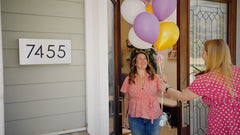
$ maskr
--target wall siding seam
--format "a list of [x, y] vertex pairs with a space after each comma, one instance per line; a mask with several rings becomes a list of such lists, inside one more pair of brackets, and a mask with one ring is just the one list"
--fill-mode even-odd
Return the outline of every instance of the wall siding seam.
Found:
[[65, 99], [78, 98], [82, 98], [80, 99], [85, 98], [86, 95], [78, 95], [80, 96], [76, 96], [62, 97], [50, 98], [40, 99], [34, 100], [20, 101], [9, 102], [5, 102], [4, 104], [9, 105], [11, 104], [22, 103], [37, 102], [42, 101], [49, 101], [54, 100]]
[[40, 118], [45, 118], [55, 116], [59, 116], [68, 114], [79, 113], [83, 113], [81, 112], [85, 113], [85, 110], [81, 111], [79, 111], [71, 112], [61, 113], [48, 115], [33, 117], [32, 117], [20, 119], [11, 120], [5, 121], [5, 124], [8, 124], [12, 122], [20, 121], [33, 119]]
[[41, 84], [50, 84], [54, 83], [52, 84], [57, 83], [71, 82], [78, 82], [87, 81], [85, 80], [72, 80], [70, 81], [60, 81], [50, 82], [46, 82], [32, 83], [28, 83], [14, 84], [4, 84], [4, 87], [9, 86], [13, 86], [24, 85], [28, 85]]
[[56, 18], [60, 18], [65, 19], [63, 18], [70, 19], [83, 20], [84, 18], [84, 16], [80, 17], [76, 17], [62, 16], [52, 15], [38, 14], [34, 13], [36, 14], [32, 13], [23, 13], [19, 12], [7, 11], [3, 11], [0, 13], [7, 14], [12, 14], [21, 15], [32, 16], [36, 17], [36, 16], [51, 17]]
[[[6, 69], [17, 68], [15, 69], [22, 68], [21, 65], [17, 66], [5, 66], [2, 68]], [[84, 66], [86, 65], [80, 64], [69, 64], [69, 66]], [[27, 65], [22, 65], [22, 66], [26, 66]], [[56, 64], [51, 64], [54, 65]], [[40, 65], [35, 65], [38, 66]], [[29, 64], [29, 66], [30, 66], [30, 65]], [[74, 79], [74, 81], [75, 81], [75, 80]]]
[[17, 33], [23, 32], [36, 33], [40, 33], [45, 34], [43, 33], [54, 34], [65, 34], [78, 35], [83, 35], [86, 33], [70, 33], [56, 32], [51, 32], [37, 31], [30, 31], [16, 30], [6, 29], [2, 29], [3, 32], [7, 31], [12, 32], [19, 32]]
[[[42, 66], [42, 68], [52, 68], [51, 65], [53, 66], [57, 66], [56, 65], [64, 67], [66, 64], [52, 64], [40, 65], [42, 64], [38, 65], [37, 64], [35, 65], [20, 65], [16, 67], [10, 66], [8, 67], [11, 67], [7, 69], [15, 69], [13, 68], [18, 69], [22, 69], [33, 68], [35, 66]], [[80, 67], [81, 68], [86, 66], [84, 65], [74, 65], [68, 64], [67, 67]], [[5, 69], [5, 66], [4, 67]]]
[[[68, 33], [54, 32], [46, 32], [32, 31], [25, 31], [11, 30], [3, 30], [2, 28], [2, 32], [11, 32], [22, 33], [26, 33], [41, 34], [48, 34], [63, 35], [70, 35], [77, 36], [75, 35], [83, 36], [84, 38], [85, 34], [86, 33]], [[21, 38], [23, 37], [18, 37]]]
[[[32, 68], [36, 66], [36, 70], [38, 67], [39, 69], [46, 68], [56, 68], [60, 66], [63, 67], [69, 67], [67, 68], [72, 67], [78, 67], [82, 68], [86, 66], [82, 65], [71, 65], [70, 67], [70, 64], [48, 64], [44, 65], [43, 63], [43, 65], [39, 64], [40, 65], [35, 64], [37, 65], [18, 65], [22, 67], [20, 67], [22, 70], [23, 68], [27, 69], [28, 68]], [[18, 69], [19, 69], [19, 68], [15, 68]]]

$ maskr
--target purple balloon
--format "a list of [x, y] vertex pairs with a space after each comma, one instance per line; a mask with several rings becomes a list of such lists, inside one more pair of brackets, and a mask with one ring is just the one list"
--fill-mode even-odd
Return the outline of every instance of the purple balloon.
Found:
[[152, 3], [152, 9], [154, 13], [159, 20], [160, 21], [162, 21], [169, 17], [173, 12], [176, 8], [177, 4], [177, 0], [153, 0]]
[[156, 16], [151, 13], [147, 12], [143, 12], [136, 16], [136, 17], [134, 21], [133, 26], [135, 32], [138, 37], [144, 41], [154, 44], [157, 40], [160, 32], [160, 24]]

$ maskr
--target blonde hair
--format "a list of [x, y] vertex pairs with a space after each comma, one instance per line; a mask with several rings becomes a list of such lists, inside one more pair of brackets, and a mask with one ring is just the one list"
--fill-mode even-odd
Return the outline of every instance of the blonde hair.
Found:
[[207, 40], [204, 44], [204, 48], [207, 53], [207, 56], [206, 69], [205, 73], [211, 72], [215, 70], [219, 69], [222, 74], [224, 75], [225, 79], [226, 83], [227, 81], [228, 86], [231, 86], [231, 75], [232, 73], [231, 68], [233, 65], [231, 59], [230, 51], [228, 46], [226, 42], [224, 40], [220, 39], [215, 39], [211, 40]]
[[135, 77], [135, 73], [137, 72], [136, 63], [136, 59], [139, 53], [140, 54], [144, 54], [146, 56], [147, 60], [147, 65], [146, 70], [149, 75], [149, 79], [153, 80], [154, 78], [155, 72], [152, 66], [151, 66], [149, 58], [146, 52], [142, 51], [137, 51], [135, 57], [131, 60], [130, 67], [130, 72], [128, 76], [129, 76], [129, 84], [135, 83], [134, 79]]

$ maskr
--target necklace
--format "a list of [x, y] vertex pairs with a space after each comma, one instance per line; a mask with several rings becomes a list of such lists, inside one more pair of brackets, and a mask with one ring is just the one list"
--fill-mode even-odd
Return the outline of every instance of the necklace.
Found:
[[139, 76], [138, 74], [137, 78], [140, 86], [143, 91], [144, 88], [145, 80], [145, 76]]

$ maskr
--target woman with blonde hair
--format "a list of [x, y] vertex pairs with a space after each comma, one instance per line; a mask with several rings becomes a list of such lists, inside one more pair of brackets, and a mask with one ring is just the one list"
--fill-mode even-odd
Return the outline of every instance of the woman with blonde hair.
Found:
[[231, 61], [230, 51], [227, 45], [224, 40], [220, 39], [215, 39], [213, 40], [208, 40], [205, 42], [202, 57], [205, 63], [206, 67], [204, 74], [198, 75], [192, 84], [187, 88], [181, 91], [176, 90], [172, 88], [167, 84], [163, 82], [160, 83], [161, 90], [178, 99], [182, 101], [188, 101], [197, 98], [201, 96], [203, 101], [206, 105], [210, 107], [208, 115], [207, 135], [220, 135], [224, 134], [229, 135], [233, 135], [240, 134], [240, 67], [234, 66]]
[[161, 81], [166, 80], [161, 77], [155, 73], [151, 65], [147, 54], [143, 51], [139, 51], [131, 61], [130, 66], [130, 71], [129, 75], [125, 78], [124, 82], [120, 91], [124, 93], [123, 114], [123, 127], [128, 129], [127, 122], [127, 118], [129, 123], [129, 124], [132, 135], [159, 135], [161, 127], [159, 126], [160, 116], [162, 115], [162, 111], [160, 108], [158, 98], [158, 94], [160, 91], [159, 85]]

